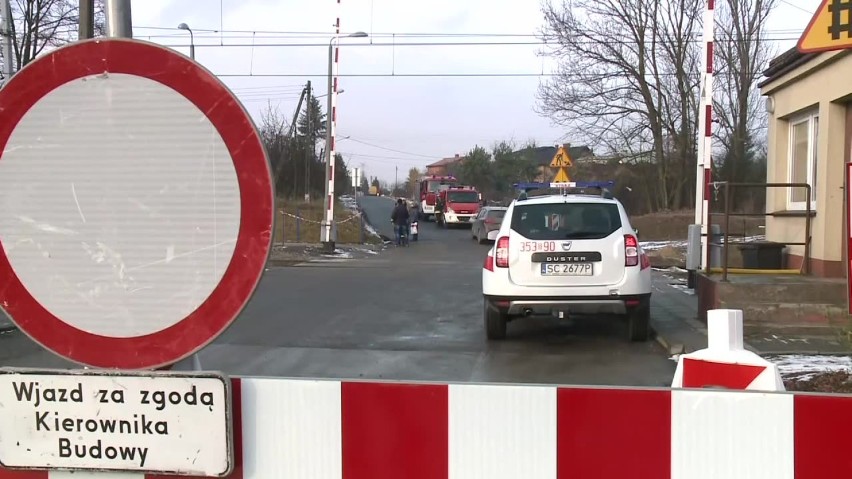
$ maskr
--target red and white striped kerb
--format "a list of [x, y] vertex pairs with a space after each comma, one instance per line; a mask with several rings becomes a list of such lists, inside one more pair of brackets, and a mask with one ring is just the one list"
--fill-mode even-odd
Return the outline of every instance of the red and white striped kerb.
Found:
[[[595, 479], [730, 479], [818, 479], [852, 477], [852, 396], [705, 390], [564, 387], [504, 385], [388, 383], [246, 378], [233, 380], [235, 428], [236, 467], [229, 479], [305, 478], [316, 479], [459, 479], [464, 478]], [[100, 478], [104, 475], [0, 471], [0, 479]], [[122, 479], [151, 479], [158, 477], [129, 474]]]

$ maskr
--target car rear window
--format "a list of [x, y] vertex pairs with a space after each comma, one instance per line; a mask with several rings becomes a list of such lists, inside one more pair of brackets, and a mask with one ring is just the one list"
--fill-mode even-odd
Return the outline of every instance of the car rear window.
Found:
[[504, 210], [490, 210], [487, 216], [490, 218], [497, 219], [502, 219], [505, 215], [506, 211]]
[[474, 192], [448, 192], [448, 202], [467, 203], [477, 203], [479, 200], [478, 194]]
[[515, 206], [512, 218], [511, 229], [525, 237], [532, 240], [586, 239], [602, 239], [620, 229], [622, 225], [617, 205], [613, 203], [554, 203], [552, 204], [535, 204]]

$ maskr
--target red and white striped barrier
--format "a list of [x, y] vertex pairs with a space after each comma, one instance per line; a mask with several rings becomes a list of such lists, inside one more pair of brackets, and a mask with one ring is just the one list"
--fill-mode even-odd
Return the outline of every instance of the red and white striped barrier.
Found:
[[674, 388], [684, 387], [689, 388], [720, 387], [741, 390], [784, 391], [785, 387], [777, 366], [754, 353], [744, 349], [743, 332], [743, 314], [741, 310], [724, 309], [707, 311], [708, 335], [708, 347], [704, 349], [680, 356], [672, 384]]
[[[231, 479], [303, 478], [320, 479], [435, 479], [478, 478], [617, 479], [788, 478], [803, 479], [852, 476], [852, 435], [852, 396], [704, 390], [451, 384], [416, 384], [244, 378], [234, 380], [235, 466]], [[49, 472], [14, 472], [0, 469], [0, 479], [70, 479], [95, 478], [153, 479], [159, 475]]]

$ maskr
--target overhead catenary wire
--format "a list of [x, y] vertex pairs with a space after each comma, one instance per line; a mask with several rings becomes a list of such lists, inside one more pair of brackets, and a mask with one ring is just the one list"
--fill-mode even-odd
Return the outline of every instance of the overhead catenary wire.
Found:
[[[537, 38], [541, 37], [541, 33], [525, 32], [373, 32], [370, 36], [383, 37], [463, 37], [518, 37]], [[307, 38], [315, 36], [325, 38], [336, 33], [331, 31], [302, 31], [280, 30], [246, 29], [237, 29], [220, 31], [216, 29], [193, 28], [199, 34], [214, 34], [210, 36], [217, 36], [221, 33], [236, 34], [246, 34], [246, 38], [255, 35], [286, 35], [291, 36], [295, 35]], [[175, 27], [134, 26], [134, 29], [176, 31], [180, 30]], [[762, 33], [801, 33], [796, 29], [765, 29]], [[807, 11], [785, 0], [780, 1], [800, 9]], [[700, 37], [702, 31], [695, 31], [693, 35]], [[345, 32], [341, 35], [346, 35], [353, 32]]]
[[[389, 47], [393, 48], [402, 47], [486, 47], [499, 46], [503, 47], [510, 46], [560, 46], [559, 42], [555, 40], [550, 41], [541, 40], [539, 41], [440, 41], [400, 42], [347, 43], [346, 48], [352, 48]], [[231, 43], [217, 44], [195, 43], [195, 48], [328, 48], [328, 43], [286, 42], [268, 42], [264, 43]], [[765, 42], [797, 41], [800, 36], [787, 36], [783, 37], [769, 37], [735, 40], [728, 39], [720, 41], [723, 43], [734, 44]], [[617, 41], [604, 41], [600, 40], [576, 41], [571, 43], [578, 45], [612, 45], [637, 44], [637, 42], [627, 39]], [[191, 45], [187, 43], [170, 44], [162, 44], [162, 46], [172, 48], [186, 48]], [[685, 40], [686, 43], [701, 43], [701, 38]], [[204, 38], [196, 36], [196, 40]]]
[[[558, 76], [588, 80], [602, 80], [611, 79], [614, 73], [599, 74], [548, 72], [436, 72], [410, 73], [397, 73], [378, 72], [374, 73], [361, 73], [339, 74], [339, 77], [389, 78], [448, 77], [467, 77], [471, 78], [490, 77], [516, 78], [533, 77], [554, 77]], [[242, 77], [269, 78], [275, 78], [324, 77], [328, 74], [316, 73], [219, 73], [215, 76], [222, 78], [238, 78]], [[656, 75], [662, 78], [677, 77], [679, 73], [660, 73]], [[700, 76], [697, 73], [686, 75], [691, 78]], [[726, 73], [718, 73], [716, 77], [726, 76]], [[655, 76], [649, 74], [648, 78]]]
[[355, 139], [357, 138], [347, 137], [348, 140], [368, 146], [392, 152], [400, 153], [402, 154], [421, 157], [425, 158], [434, 159], [436, 156], [429, 155], [425, 155], [398, 150], [378, 145], [361, 140]]
[[813, 14], [813, 12], [806, 9], [791, 2], [787, 0], [780, 0], [781, 2], [785, 4], [793, 7], [804, 12], [811, 14]]

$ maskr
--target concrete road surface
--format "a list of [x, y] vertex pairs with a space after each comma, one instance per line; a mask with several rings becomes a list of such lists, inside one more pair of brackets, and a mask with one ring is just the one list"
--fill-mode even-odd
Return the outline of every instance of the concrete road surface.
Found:
[[[471, 239], [469, 228], [442, 230], [433, 223], [421, 223], [420, 240], [406, 248], [393, 247], [371, 259], [269, 269], [248, 307], [229, 330], [199, 354], [203, 367], [241, 375], [455, 381], [669, 386], [675, 366], [656, 342], [629, 344], [624, 324], [613, 320], [589, 320], [568, 326], [551, 319], [530, 319], [511, 323], [507, 341], [487, 342], [483, 331], [481, 285], [481, 265], [489, 245], [479, 245]], [[0, 337], [0, 364], [10, 366], [64, 366], [68, 365], [41, 350], [18, 331]], [[391, 234], [389, 218], [392, 201], [386, 198], [365, 197], [362, 204], [377, 229], [384, 234]]]

